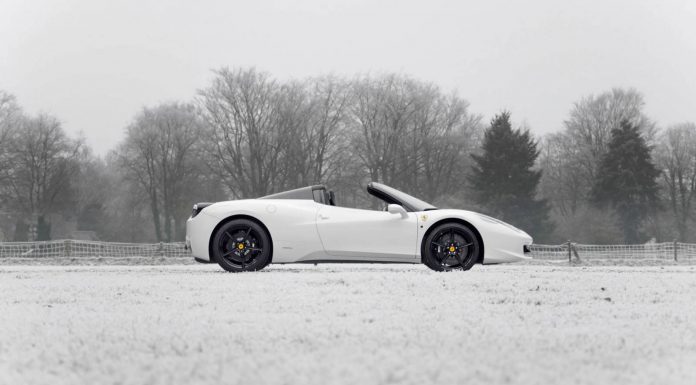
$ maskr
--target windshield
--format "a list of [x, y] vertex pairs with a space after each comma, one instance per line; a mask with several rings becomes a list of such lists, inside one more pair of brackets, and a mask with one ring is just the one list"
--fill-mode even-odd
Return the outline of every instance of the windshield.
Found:
[[436, 207], [426, 202], [383, 184], [375, 182], [369, 182], [367, 189], [368, 193], [390, 204], [398, 204], [404, 207], [408, 211], [412, 212], [417, 211], [424, 211], [437, 209]]

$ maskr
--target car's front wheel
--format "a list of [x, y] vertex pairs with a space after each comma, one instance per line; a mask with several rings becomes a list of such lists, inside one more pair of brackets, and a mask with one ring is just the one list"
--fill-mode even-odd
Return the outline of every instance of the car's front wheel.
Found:
[[254, 271], [260, 270], [270, 263], [271, 255], [271, 243], [270, 238], [265, 229], [256, 222], [246, 219], [236, 219], [228, 222], [221, 226], [217, 231], [214, 236], [212, 244], [212, 255], [215, 261], [225, 270], [231, 272]]
[[481, 249], [480, 243], [474, 231], [469, 227], [459, 223], [445, 223], [434, 228], [424, 240], [422, 251], [423, 263], [432, 269], [438, 271], [446, 271], [457, 269], [468, 270], [472, 268], [475, 263], [479, 261]]

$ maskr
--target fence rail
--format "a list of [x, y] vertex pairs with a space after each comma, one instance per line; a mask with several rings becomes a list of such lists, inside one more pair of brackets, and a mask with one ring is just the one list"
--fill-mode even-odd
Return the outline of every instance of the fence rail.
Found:
[[[186, 249], [184, 243], [123, 243], [73, 240], [56, 240], [40, 242], [0, 242], [0, 258], [100, 258], [122, 258], [155, 257], [172, 258], [191, 257], [190, 251]], [[607, 261], [616, 260], [645, 261], [665, 261], [696, 262], [696, 244], [672, 242], [634, 245], [591, 245], [568, 242], [560, 245], [544, 245], [538, 244], [532, 245], [531, 250], [532, 257], [537, 260], [558, 261]]]
[[673, 242], [626, 245], [591, 245], [568, 242], [560, 245], [532, 245], [531, 250], [533, 259], [559, 261], [563, 260], [568, 261], [576, 260], [581, 261], [595, 261], [602, 260], [606, 261], [617, 260], [644, 261], [664, 261], [687, 262], [696, 262], [696, 244]]
[[117, 258], [152, 257], [191, 257], [191, 252], [185, 248], [185, 243], [125, 243], [90, 241], [72, 240], [56, 240], [54, 241], [30, 242], [0, 242], [0, 258], [25, 258], [88, 257]]

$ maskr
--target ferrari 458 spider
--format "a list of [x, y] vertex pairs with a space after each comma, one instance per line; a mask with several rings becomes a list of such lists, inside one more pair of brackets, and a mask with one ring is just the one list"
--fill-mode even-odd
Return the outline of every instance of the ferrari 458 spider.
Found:
[[437, 208], [423, 201], [383, 184], [372, 182], [367, 185], [367, 192], [385, 203], [385, 210], [368, 210], [336, 206], [335, 194], [321, 185], [311, 186], [254, 199], [195, 204], [186, 227], [186, 242], [196, 260], [203, 263], [216, 262], [225, 270], [234, 272], [259, 270], [271, 263], [323, 263], [327, 262], [374, 263], [423, 263], [434, 270], [441, 271], [456, 269], [469, 270], [475, 263], [490, 264], [528, 260], [532, 238], [523, 231], [499, 220], [470, 211]]

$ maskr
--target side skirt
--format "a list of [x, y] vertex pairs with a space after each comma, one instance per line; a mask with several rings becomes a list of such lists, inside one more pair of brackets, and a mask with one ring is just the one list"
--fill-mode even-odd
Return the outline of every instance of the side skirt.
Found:
[[274, 264], [335, 264], [333, 263], [339, 264], [343, 263], [354, 264], [421, 264], [420, 260], [408, 261], [386, 261], [364, 260], [345, 260], [323, 259], [318, 259], [316, 260], [305, 260], [294, 262], [271, 262]]

